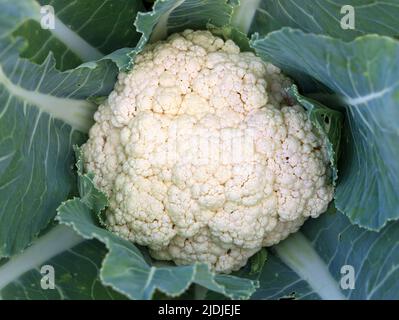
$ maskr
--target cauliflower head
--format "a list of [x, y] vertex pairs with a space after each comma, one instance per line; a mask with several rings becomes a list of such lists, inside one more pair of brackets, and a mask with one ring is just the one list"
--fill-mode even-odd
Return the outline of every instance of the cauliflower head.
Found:
[[284, 89], [292, 82], [270, 63], [265, 63], [251, 52], [242, 52], [232, 40], [225, 41], [207, 31], [186, 31], [172, 35], [166, 40], [149, 45], [136, 57], [133, 69], [127, 73], [120, 73], [113, 91], [94, 115], [95, 123], [89, 132], [89, 139], [83, 147], [85, 169], [95, 174], [94, 183], [109, 197], [109, 205], [106, 212], [107, 228], [122, 237], [149, 248], [154, 258], [173, 261], [177, 264], [206, 263], [215, 271], [228, 273], [245, 265], [249, 257], [265, 246], [274, 245], [299, 228], [308, 217], [316, 217], [325, 211], [333, 196], [329, 165], [324, 136], [313, 127], [302, 107], [291, 102]]

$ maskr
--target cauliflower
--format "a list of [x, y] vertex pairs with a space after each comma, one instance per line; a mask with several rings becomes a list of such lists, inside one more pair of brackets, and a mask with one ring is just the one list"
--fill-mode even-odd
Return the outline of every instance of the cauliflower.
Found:
[[249, 257], [265, 246], [275, 245], [300, 227], [308, 217], [316, 217], [325, 211], [333, 196], [329, 165], [324, 136], [313, 127], [303, 108], [292, 103], [283, 90], [292, 82], [270, 63], [265, 63], [251, 52], [242, 52], [232, 40], [225, 41], [207, 31], [186, 31], [169, 36], [168, 40], [149, 45], [136, 58], [134, 67], [129, 73], [120, 73], [114, 90], [94, 115], [95, 121], [83, 150], [86, 170], [95, 173], [95, 185], [106, 193], [109, 199], [106, 215], [107, 228], [122, 237], [149, 248], [152, 256], [158, 259], [171, 260], [178, 264], [207, 263], [214, 271], [228, 273], [245, 265]]

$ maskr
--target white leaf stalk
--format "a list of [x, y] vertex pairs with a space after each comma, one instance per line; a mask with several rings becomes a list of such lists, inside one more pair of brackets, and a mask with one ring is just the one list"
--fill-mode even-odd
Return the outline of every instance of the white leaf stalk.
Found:
[[239, 6], [235, 8], [231, 23], [241, 31], [247, 34], [250, 28], [256, 12], [260, 4], [261, 0], [241, 0]]
[[16, 280], [25, 273], [33, 269], [39, 268], [52, 258], [72, 248], [85, 240], [70, 228], [62, 225], [59, 225], [54, 228], [48, 233], [41, 237], [22, 253], [13, 257], [6, 263], [0, 267], [0, 297], [1, 295], [1, 290]]
[[291, 235], [288, 239], [273, 247], [280, 259], [289, 267], [298, 274], [299, 277], [308, 283], [315, 293], [320, 296], [324, 300], [342, 300], [346, 299], [340, 290], [338, 282], [334, 279], [328, 269], [328, 267], [318, 254], [304, 235], [298, 232]]

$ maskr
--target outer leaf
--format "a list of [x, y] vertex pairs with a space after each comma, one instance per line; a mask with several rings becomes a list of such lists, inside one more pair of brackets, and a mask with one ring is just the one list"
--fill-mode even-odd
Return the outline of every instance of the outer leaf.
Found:
[[[261, 286], [251, 298], [256, 299], [275, 299], [285, 297], [294, 297], [298, 299], [315, 299], [319, 298], [342, 299], [399, 299], [399, 248], [398, 244], [399, 222], [391, 223], [378, 233], [366, 230], [350, 224], [349, 220], [342, 214], [329, 212], [317, 219], [313, 219], [306, 223], [301, 234], [294, 235], [274, 248], [273, 253], [269, 254], [268, 262], [258, 277]], [[341, 268], [346, 265], [354, 268], [355, 289], [339, 290], [342, 275]]]
[[256, 288], [256, 282], [245, 279], [224, 275], [215, 275], [209, 271], [208, 267], [204, 265], [157, 267], [148, 265], [141, 253], [133, 244], [120, 238], [108, 231], [99, 227], [92, 211], [79, 199], [75, 199], [66, 202], [59, 208], [58, 221], [71, 227], [86, 239], [97, 239], [105, 244], [109, 252], [104, 260], [100, 275], [103, 282], [132, 299], [150, 299], [157, 289], [170, 296], [177, 296], [183, 293], [193, 283], [199, 284], [209, 289], [223, 294], [231, 298], [249, 298]]
[[263, 268], [267, 260], [267, 250], [264, 248], [261, 249], [261, 250], [257, 252], [254, 256], [251, 257], [249, 261], [250, 267], [250, 274], [255, 274], [261, 271]]
[[213, 34], [221, 37], [225, 39], [225, 40], [230, 39], [232, 40], [240, 47], [241, 51], [255, 51], [250, 47], [249, 43], [249, 40], [246, 34], [242, 32], [238, 29], [229, 25], [228, 25], [221, 27], [216, 27], [208, 23], [207, 27]]
[[103, 209], [107, 206], [108, 200], [105, 194], [96, 188], [95, 189], [93, 179], [94, 177], [92, 173], [84, 174], [83, 154], [81, 149], [75, 145], [74, 149], [77, 161], [76, 163], [78, 178], [78, 185], [79, 193], [81, 196], [81, 200], [85, 205], [99, 215]]
[[325, 142], [329, 156], [332, 170], [332, 179], [334, 186], [338, 177], [338, 172], [337, 163], [340, 149], [343, 121], [343, 115], [341, 112], [328, 108], [317, 101], [303, 96], [298, 93], [298, 88], [294, 85], [288, 90], [292, 97], [307, 110], [309, 118], [317, 129], [325, 134], [327, 138]]
[[[47, 299], [121, 299], [124, 297], [111, 289], [102, 285], [98, 277], [101, 262], [106, 252], [105, 248], [101, 243], [94, 241], [85, 241], [70, 229], [63, 226], [55, 228], [41, 238], [21, 255], [13, 257], [5, 264], [0, 266], [0, 299], [7, 299], [40, 300]], [[40, 269], [44, 266], [50, 266], [54, 268], [54, 289], [42, 289], [41, 280], [48, 285], [48, 280], [42, 278], [49, 272], [42, 274]]]
[[0, 43], [0, 210], [0, 256], [7, 256], [20, 252], [49, 222], [55, 215], [55, 209], [68, 195], [76, 182], [72, 170], [73, 159], [72, 144], [82, 143], [84, 136], [76, 130], [85, 131], [91, 124], [95, 106], [85, 100], [90, 96], [107, 94], [112, 88], [117, 71], [115, 66], [109, 62], [100, 62], [96, 69], [82, 68], [62, 73], [55, 70], [54, 60], [51, 54], [41, 66], [18, 57], [18, 51], [22, 46], [22, 40], [10, 41], [3, 39]]
[[29, 1], [16, 1], [0, 0], [1, 13], [0, 14], [0, 38], [6, 37], [11, 35], [11, 34], [19, 24], [26, 19], [30, 19], [40, 21], [40, 10], [39, 6], [37, 2]]
[[260, 283], [260, 287], [254, 294], [251, 299], [257, 300], [261, 299], [268, 300], [287, 299], [318, 300], [322, 298], [310, 286], [308, 282], [282, 262], [276, 254], [270, 253], [268, 255], [268, 260], [262, 271], [257, 278]]
[[[37, 63], [42, 63], [51, 50], [56, 59], [56, 67], [61, 70], [74, 68], [82, 62], [99, 59], [105, 55], [124, 47], [131, 47], [135, 45], [139, 37], [133, 25], [134, 19], [138, 11], [144, 8], [141, 0], [128, 0], [110, 1], [102, 0], [80, 1], [56, 0], [49, 1], [43, 0], [18, 0], [14, 1], [0, 0], [0, 35], [6, 35], [23, 36], [30, 44], [23, 50], [22, 55]], [[54, 8], [55, 18], [54, 29], [43, 29], [40, 24], [41, 20], [46, 21], [46, 11], [39, 11], [43, 5], [50, 5]]]
[[[279, 29], [283, 27], [288, 27], [297, 28], [310, 33], [323, 34], [349, 41], [359, 36], [371, 33], [376, 33], [381, 35], [394, 36], [399, 36], [399, 21], [397, 18], [399, 14], [399, 4], [397, 0], [375, 1], [377, 0], [354, 0], [350, 1], [342, 0], [334, 0], [330, 1], [322, 0], [303, 0], [299, 1], [291, 0], [256, 1], [252, 0], [242, 0], [242, 5], [247, 5], [246, 11], [249, 20], [245, 23], [250, 26], [249, 33], [257, 32], [263, 35]], [[343, 29], [341, 26], [341, 21], [348, 12], [341, 13], [341, 8], [346, 5], [350, 5], [354, 8], [355, 20], [355, 29]], [[250, 13], [255, 11], [254, 16]]]
[[364, 227], [377, 230], [382, 228], [389, 220], [399, 219], [399, 161], [399, 126], [395, 119], [399, 118], [399, 60], [399, 42], [387, 37], [365, 36], [348, 43], [328, 37], [306, 34], [288, 29], [283, 29], [263, 38], [255, 36], [252, 40], [252, 45], [261, 57], [274, 63], [279, 66], [294, 78], [305, 73], [311, 76], [342, 96], [346, 103], [346, 116], [347, 120], [343, 152], [344, 156], [340, 164], [340, 178], [336, 191], [336, 207], [350, 217], [351, 221]]
[[141, 51], [144, 46], [149, 40], [156, 41], [165, 39], [169, 34], [187, 29], [206, 29], [208, 23], [218, 27], [222, 27], [230, 23], [234, 5], [227, 0], [159, 0], [154, 3], [153, 11], [145, 13], [139, 12], [134, 23], [137, 30], [142, 33], [140, 40], [134, 51], [129, 54], [133, 60], [137, 53]]

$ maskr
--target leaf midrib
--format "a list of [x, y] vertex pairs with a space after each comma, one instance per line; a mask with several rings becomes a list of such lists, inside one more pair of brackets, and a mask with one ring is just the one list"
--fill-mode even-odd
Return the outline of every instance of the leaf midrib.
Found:
[[[68, 48], [70, 50], [80, 58], [84, 62], [101, 59], [105, 55], [98, 50], [98, 49], [94, 47], [85, 40], [78, 34], [66, 26], [57, 16], [57, 12], [55, 12], [55, 28], [47, 30], [53, 34], [54, 38], [55, 37], [65, 44]], [[32, 14], [32, 18], [40, 24], [41, 15], [40, 12], [41, 5], [37, 0], [33, 0], [33, 6], [37, 12], [34, 14]]]
[[[90, 128], [92, 122], [93, 114], [96, 108], [94, 104], [85, 100], [81, 100], [66, 98], [62, 98], [39, 92], [38, 90], [30, 91], [22, 87], [15, 84], [9, 79], [7, 77], [0, 64], [0, 84], [13, 96], [19, 99], [37, 107], [43, 112], [50, 114], [53, 117], [61, 120], [68, 124], [73, 128], [82, 132], [87, 132], [87, 128]], [[47, 67], [51, 60], [47, 59], [45, 63]]]
[[301, 232], [298, 232], [293, 234], [288, 238], [279, 244], [273, 247], [279, 258], [302, 279], [307, 282], [312, 289], [321, 299], [328, 300], [347, 300], [339, 288], [338, 284], [329, 271], [328, 267], [308, 240]]
[[55, 227], [48, 233], [36, 241], [32, 246], [28, 248], [22, 253], [12, 258], [6, 263], [0, 267], [0, 291], [9, 284], [15, 281], [26, 272], [32, 269], [38, 268], [43, 263], [84, 241], [85, 240], [70, 228], [65, 226], [60, 225]]

